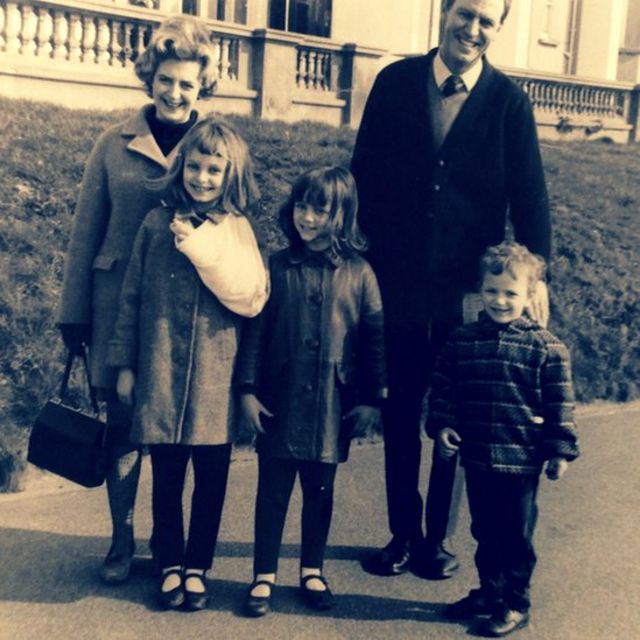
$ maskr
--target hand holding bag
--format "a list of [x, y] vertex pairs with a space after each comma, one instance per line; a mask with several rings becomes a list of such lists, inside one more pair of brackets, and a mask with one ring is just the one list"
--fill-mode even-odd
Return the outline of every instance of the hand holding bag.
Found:
[[93, 415], [64, 403], [75, 354], [69, 352], [58, 399], [49, 400], [40, 412], [33, 426], [29, 441], [27, 461], [39, 467], [52, 472], [85, 487], [98, 487], [104, 482], [106, 467], [106, 440], [107, 426], [99, 417], [99, 410], [94, 391], [90, 382], [86, 351], [83, 351], [82, 356], [88, 383]]

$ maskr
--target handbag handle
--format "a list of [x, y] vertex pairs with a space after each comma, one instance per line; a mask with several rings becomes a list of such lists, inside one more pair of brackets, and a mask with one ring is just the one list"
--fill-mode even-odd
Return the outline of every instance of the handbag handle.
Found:
[[[92, 408], [96, 416], [98, 416], [100, 412], [96, 397], [95, 390], [91, 385], [91, 381], [86, 349], [83, 348], [82, 355], [81, 355], [88, 385], [90, 399]], [[68, 354], [59, 395], [61, 400], [63, 400], [67, 394], [71, 371], [76, 356], [77, 355], [68, 350]]]

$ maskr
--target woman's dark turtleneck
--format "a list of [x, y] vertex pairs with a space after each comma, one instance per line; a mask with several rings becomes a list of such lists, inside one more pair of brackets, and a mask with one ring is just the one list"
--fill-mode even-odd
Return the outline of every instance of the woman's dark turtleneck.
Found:
[[176, 124], [164, 122], [160, 120], [156, 117], [155, 107], [148, 110], [145, 115], [151, 131], [163, 155], [167, 156], [180, 141], [186, 133], [193, 125], [197, 118], [197, 113], [193, 110], [190, 115], [189, 120], [184, 123]]

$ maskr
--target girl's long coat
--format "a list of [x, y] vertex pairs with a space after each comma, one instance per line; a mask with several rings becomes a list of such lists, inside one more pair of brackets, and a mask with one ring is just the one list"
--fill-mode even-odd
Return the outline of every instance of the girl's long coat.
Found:
[[342, 462], [347, 459], [352, 425], [341, 418], [356, 404], [376, 404], [386, 396], [386, 373], [384, 348], [382, 304], [376, 278], [369, 264], [357, 255], [345, 259], [307, 253], [302, 249], [288, 249], [272, 255], [270, 261], [271, 295], [262, 314], [247, 322], [239, 356], [235, 381], [240, 392], [253, 392], [274, 415], [273, 419], [262, 419], [267, 434], [258, 438], [258, 452], [273, 457], [320, 461], [330, 463]]
[[132, 368], [136, 373], [134, 414], [131, 437], [133, 442], [145, 444], [176, 444], [199, 445], [220, 444], [232, 441], [235, 434], [231, 390], [231, 377], [243, 319], [224, 307], [202, 282], [188, 258], [176, 249], [169, 225], [174, 216], [174, 209], [159, 206], [147, 215], [137, 235], [121, 292], [118, 316], [113, 337], [109, 344], [108, 361], [111, 366]]
[[96, 387], [115, 388], [116, 371], [105, 364], [108, 340], [111, 336], [117, 313], [117, 301], [136, 233], [146, 214], [159, 204], [159, 194], [145, 188], [145, 180], [161, 177], [174, 159], [176, 148], [166, 158], [158, 146], [145, 118], [145, 111], [154, 107], [148, 105], [127, 121], [109, 129], [98, 138], [86, 165], [76, 209], [74, 225], [66, 256], [66, 267], [57, 321], [63, 323], [90, 324], [92, 332], [90, 353], [92, 382]]

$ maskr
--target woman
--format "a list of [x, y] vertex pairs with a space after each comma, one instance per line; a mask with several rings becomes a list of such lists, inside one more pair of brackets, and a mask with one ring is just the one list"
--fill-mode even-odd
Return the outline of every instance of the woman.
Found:
[[105, 364], [107, 346], [116, 318], [118, 297], [135, 235], [145, 214], [160, 203], [158, 192], [147, 188], [147, 181], [162, 176], [174, 159], [177, 144], [199, 117], [193, 106], [199, 97], [210, 92], [214, 84], [214, 53], [207, 28], [202, 22], [189, 16], [172, 17], [162, 23], [135, 64], [136, 74], [145, 85], [152, 102], [128, 120], [107, 130], [96, 142], [84, 171], [67, 257], [58, 321], [65, 346], [76, 354], [89, 345], [92, 382], [107, 405], [108, 447], [107, 489], [113, 529], [111, 546], [100, 571], [101, 579], [110, 585], [127, 581], [134, 552], [133, 512], [140, 469], [140, 449], [129, 442], [130, 410], [118, 401], [115, 389], [117, 372]]

